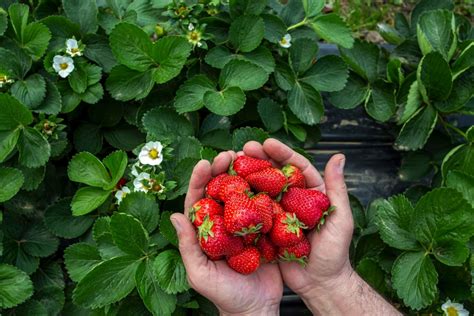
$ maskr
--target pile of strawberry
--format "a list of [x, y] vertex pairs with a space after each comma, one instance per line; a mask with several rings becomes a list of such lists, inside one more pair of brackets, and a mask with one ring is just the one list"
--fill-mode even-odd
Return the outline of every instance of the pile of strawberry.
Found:
[[202, 249], [211, 260], [220, 260], [225, 258], [229, 267], [242, 274], [249, 274], [257, 270], [261, 262], [273, 262], [277, 260], [296, 261], [304, 264], [310, 254], [311, 246], [306, 236], [306, 232], [323, 223], [325, 217], [330, 211], [330, 202], [327, 196], [320, 191], [306, 189], [306, 182], [301, 170], [292, 165], [287, 165], [281, 169], [276, 168], [268, 161], [240, 155], [231, 165], [228, 172], [214, 177], [206, 186], [206, 197], [195, 203], [190, 211], [191, 220], [198, 230], [198, 238]]

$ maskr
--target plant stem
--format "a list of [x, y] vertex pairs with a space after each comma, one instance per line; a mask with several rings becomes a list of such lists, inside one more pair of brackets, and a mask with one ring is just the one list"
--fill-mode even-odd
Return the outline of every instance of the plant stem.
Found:
[[447, 128], [449, 128], [464, 138], [467, 139], [467, 135], [462, 130], [447, 122], [443, 119], [441, 115], [438, 115], [439, 118], [441, 122], [447, 131]]
[[306, 24], [307, 20], [305, 17], [303, 20], [295, 24], [288, 27], [287, 30], [288, 31], [292, 30], [293, 29], [297, 28]]

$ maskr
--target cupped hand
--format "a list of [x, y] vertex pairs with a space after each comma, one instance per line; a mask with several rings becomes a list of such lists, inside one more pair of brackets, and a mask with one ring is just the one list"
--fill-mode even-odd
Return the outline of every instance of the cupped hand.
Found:
[[218, 308], [221, 314], [258, 315], [277, 315], [283, 290], [283, 284], [279, 269], [277, 264], [263, 264], [256, 272], [249, 275], [242, 275], [229, 268], [225, 261], [210, 261], [201, 249], [193, 226], [187, 216], [188, 211], [195, 202], [205, 196], [205, 186], [213, 176], [226, 172], [231, 162], [237, 156], [233, 151], [220, 153], [215, 159], [212, 165], [206, 160], [200, 161], [194, 168], [190, 181], [185, 203], [185, 214], [177, 213], [172, 215], [171, 220], [177, 231], [179, 242], [179, 248], [187, 273], [188, 281], [191, 287], [214, 303]]

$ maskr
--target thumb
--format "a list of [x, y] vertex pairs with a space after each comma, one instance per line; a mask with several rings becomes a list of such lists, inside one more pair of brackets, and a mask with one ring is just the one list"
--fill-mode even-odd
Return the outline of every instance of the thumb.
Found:
[[187, 217], [181, 213], [173, 213], [170, 219], [177, 232], [178, 237], [179, 241], [179, 250], [181, 254], [184, 265], [189, 276], [192, 277], [193, 273], [197, 273], [199, 269], [207, 264], [207, 257], [202, 251], [199, 244], [194, 227]]

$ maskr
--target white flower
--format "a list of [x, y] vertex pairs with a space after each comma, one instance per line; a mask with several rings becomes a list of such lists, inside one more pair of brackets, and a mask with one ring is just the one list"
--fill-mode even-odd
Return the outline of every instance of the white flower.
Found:
[[195, 27], [194, 26], [192, 23], [189, 23], [188, 28], [189, 31], [193, 31]]
[[134, 177], [138, 177], [139, 173], [140, 172], [136, 169], [141, 167], [140, 162], [137, 161], [136, 163], [132, 165], [131, 172], [131, 173]]
[[74, 63], [72, 58], [59, 55], [55, 55], [53, 59], [53, 67], [56, 72], [63, 78], [66, 78], [74, 69]]
[[125, 186], [123, 187], [115, 193], [115, 197], [117, 200], [118, 204], [120, 204], [123, 199], [128, 194], [131, 192], [129, 188]]
[[442, 310], [444, 311], [444, 315], [449, 316], [469, 316], [469, 311], [465, 309], [463, 305], [458, 303], [454, 303], [450, 301], [452, 300], [447, 300], [442, 306]]
[[67, 39], [66, 44], [67, 49], [66, 50], [67, 54], [68, 54], [72, 57], [78, 56], [82, 56], [82, 53], [79, 47], [78, 43], [76, 39], [72, 38], [73, 39]]
[[163, 159], [163, 152], [162, 154], [163, 147], [161, 143], [159, 142], [147, 142], [141, 150], [138, 157], [140, 162], [141, 163], [147, 165], [151, 165], [153, 166], [160, 165]]
[[0, 73], [0, 88], [2, 88], [4, 84], [10, 84], [14, 82], [14, 80], [10, 79], [9, 78], [7, 75], [1, 75]]
[[146, 173], [147, 172], [142, 172], [134, 179], [133, 183], [135, 192], [148, 192], [150, 188], [150, 180], [151, 182], [150, 174]]
[[279, 42], [280, 46], [284, 48], [288, 48], [291, 47], [291, 39], [292, 39], [290, 34], [285, 34], [280, 40]]

